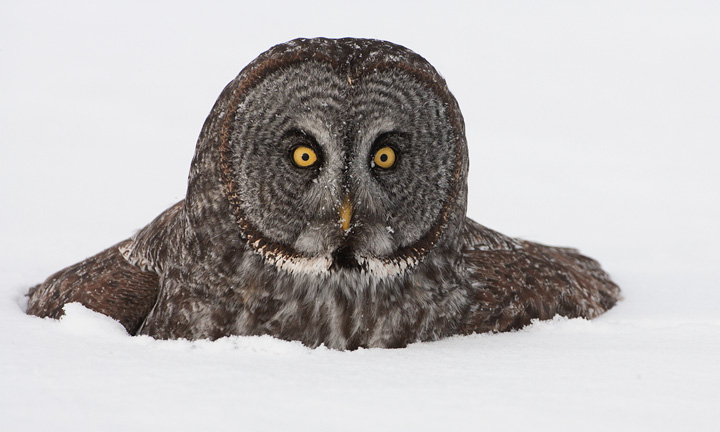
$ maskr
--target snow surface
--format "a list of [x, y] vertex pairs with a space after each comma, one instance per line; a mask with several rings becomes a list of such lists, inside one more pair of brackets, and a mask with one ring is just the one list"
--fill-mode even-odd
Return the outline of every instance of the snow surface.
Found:
[[[514, 0], [467, 5], [457, 2], [272, 3], [268, 5], [213, 2], [199, 8], [180, 2], [3, 2], [0, 26], [0, 431], [33, 430], [474, 430], [720, 430], [720, 228], [719, 172], [720, 104], [720, 3], [708, 1], [621, 1], [583, 2]], [[219, 91], [256, 55], [273, 45], [299, 36], [374, 37], [404, 44], [427, 58], [445, 76], [465, 115], [471, 162], [468, 212], [472, 218], [504, 233], [554, 245], [570, 245], [599, 260], [623, 289], [625, 301], [595, 321], [556, 319], [514, 333], [460, 337], [393, 350], [330, 351], [264, 337], [230, 337], [213, 342], [163, 341], [127, 336], [117, 322], [71, 303], [62, 321], [25, 316], [24, 292], [47, 276], [125, 238], [182, 197], [196, 137]]]

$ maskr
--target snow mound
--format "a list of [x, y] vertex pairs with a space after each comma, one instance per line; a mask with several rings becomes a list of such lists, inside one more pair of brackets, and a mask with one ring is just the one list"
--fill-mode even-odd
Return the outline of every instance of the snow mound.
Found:
[[125, 329], [120, 322], [100, 313], [91, 310], [79, 303], [67, 303], [63, 308], [65, 314], [59, 319], [58, 326], [64, 331], [71, 334], [96, 337], [100, 337], [106, 339], [112, 339], [128, 335]]

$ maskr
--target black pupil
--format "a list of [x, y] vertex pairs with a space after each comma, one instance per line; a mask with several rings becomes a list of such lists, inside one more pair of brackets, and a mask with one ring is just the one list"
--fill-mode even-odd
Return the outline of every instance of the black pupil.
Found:
[[382, 162], [386, 162], [388, 158], [388, 155], [386, 154], [382, 154], [380, 155], [380, 159]]
[[310, 157], [308, 153], [306, 152], [304, 152], [301, 157], [303, 161], [308, 161]]

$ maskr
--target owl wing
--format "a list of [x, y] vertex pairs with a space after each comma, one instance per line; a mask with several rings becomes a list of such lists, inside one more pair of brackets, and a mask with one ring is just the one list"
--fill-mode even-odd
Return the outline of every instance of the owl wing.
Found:
[[27, 313], [42, 317], [58, 318], [64, 314], [63, 307], [66, 303], [79, 302], [90, 309], [109, 316], [119, 321], [130, 334], [135, 334], [156, 303], [160, 285], [159, 279], [150, 259], [136, 257], [139, 249], [152, 248], [156, 251], [164, 246], [166, 234], [178, 220], [177, 216], [181, 214], [184, 202], [181, 201], [160, 215], [134, 238], [119, 243], [79, 263], [62, 270], [49, 277], [45, 282], [30, 289]]
[[60, 271], [51, 276], [41, 284], [30, 289], [27, 313], [41, 317], [60, 318], [64, 313], [63, 306], [67, 303], [78, 302], [90, 309], [109, 316], [120, 322], [131, 335], [135, 333], [154, 305], [159, 287], [159, 279], [155, 273], [144, 271], [126, 261], [118, 249], [129, 244], [131, 240], [126, 240], [76, 264]]
[[466, 332], [506, 331], [523, 327], [533, 319], [550, 319], [556, 316], [594, 318], [615, 305], [621, 298], [619, 288], [602, 269], [596, 261], [580, 254], [576, 249], [552, 247], [508, 237], [467, 219], [466, 244], [464, 256], [472, 283], [473, 302], [468, 315]]

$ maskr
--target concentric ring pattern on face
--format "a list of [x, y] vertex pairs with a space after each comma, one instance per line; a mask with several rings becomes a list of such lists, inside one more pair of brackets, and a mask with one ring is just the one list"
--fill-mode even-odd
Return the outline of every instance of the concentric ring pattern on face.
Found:
[[[236, 111], [231, 142], [236, 186], [245, 217], [267, 242], [278, 244], [293, 253], [308, 257], [329, 256], [342, 247], [361, 258], [389, 258], [401, 248], [411, 246], [433, 229], [451, 191], [457, 144], [443, 103], [432, 90], [403, 71], [392, 69], [378, 70], [352, 80], [340, 75], [329, 65], [319, 62], [305, 62], [274, 72], [248, 91]], [[304, 145], [317, 152], [317, 162], [301, 169], [288, 157], [290, 150]], [[338, 221], [338, 210], [345, 197], [351, 197], [353, 215], [349, 232], [344, 231]], [[387, 169], [374, 169], [371, 162], [377, 151], [386, 147], [392, 149], [395, 160]]]

